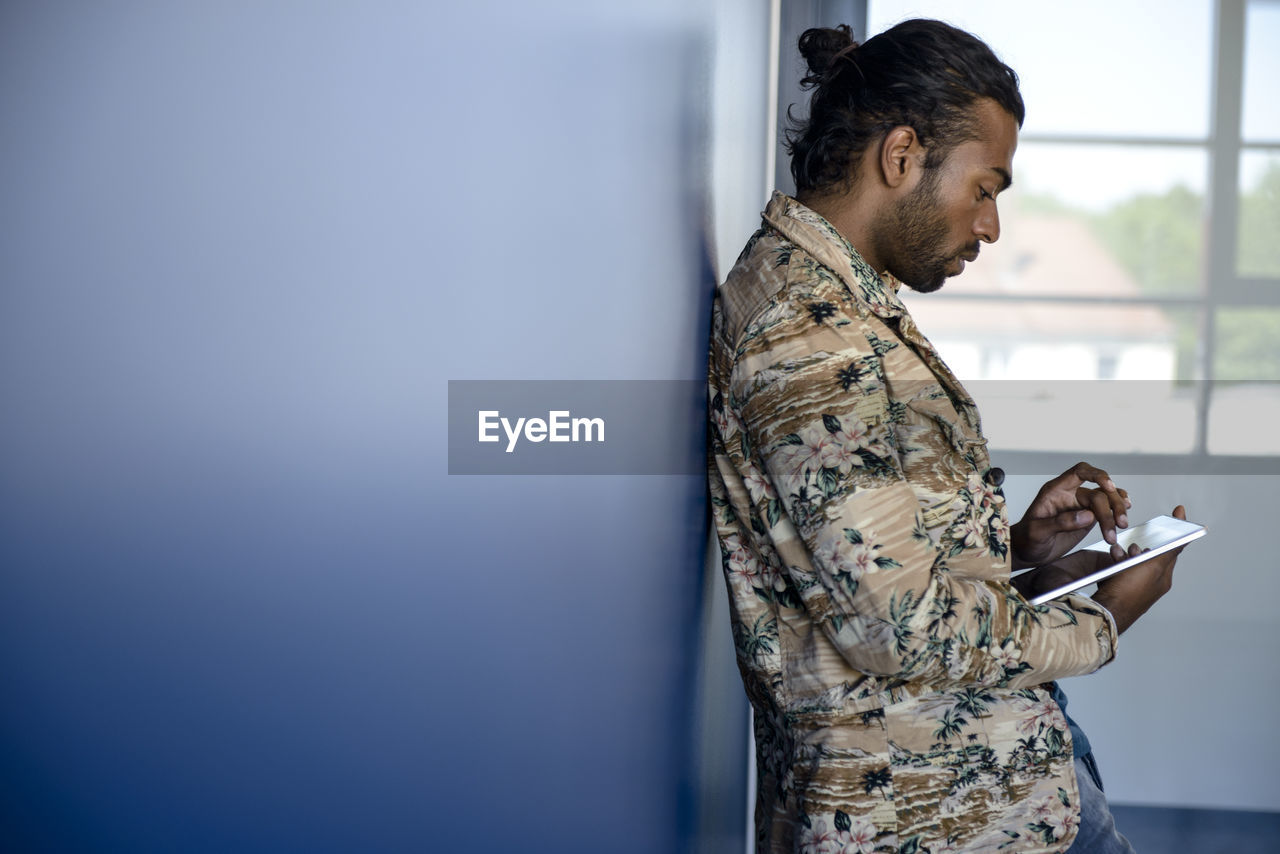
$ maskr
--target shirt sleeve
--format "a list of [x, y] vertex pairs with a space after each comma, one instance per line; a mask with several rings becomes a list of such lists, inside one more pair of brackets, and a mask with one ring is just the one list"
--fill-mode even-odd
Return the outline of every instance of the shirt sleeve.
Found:
[[[766, 514], [769, 536], [778, 559], [805, 610], [852, 667], [865, 674], [941, 687], [977, 684], [1016, 688], [1093, 671], [1113, 658], [1117, 631], [1109, 614], [1086, 597], [1074, 596], [1032, 607], [1009, 582], [1008, 557], [992, 554], [992, 538], [1008, 532], [1002, 497], [996, 502], [973, 472], [954, 474], [959, 487], [940, 505], [926, 506], [904, 473], [904, 462], [931, 438], [900, 429], [902, 402], [889, 397], [882, 359], [883, 341], [852, 325], [801, 336], [783, 336], [740, 349], [731, 373], [729, 410], [742, 437], [742, 450], [770, 482], [780, 510]], [[957, 454], [940, 454], [935, 464], [961, 472], [965, 461]]]

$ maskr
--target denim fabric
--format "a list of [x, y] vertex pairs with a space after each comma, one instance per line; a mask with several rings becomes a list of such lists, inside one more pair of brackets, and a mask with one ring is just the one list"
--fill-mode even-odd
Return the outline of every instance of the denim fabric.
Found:
[[1117, 831], [1109, 806], [1102, 788], [1102, 784], [1094, 756], [1090, 753], [1075, 760], [1081, 811], [1078, 835], [1068, 851], [1077, 854], [1134, 854], [1134, 849], [1127, 839]]
[[1073, 758], [1078, 760], [1091, 753], [1091, 746], [1088, 738], [1066, 710], [1068, 701], [1067, 697], [1057, 682], [1052, 682], [1051, 697], [1059, 706], [1062, 710], [1066, 719], [1071, 734], [1073, 746]]

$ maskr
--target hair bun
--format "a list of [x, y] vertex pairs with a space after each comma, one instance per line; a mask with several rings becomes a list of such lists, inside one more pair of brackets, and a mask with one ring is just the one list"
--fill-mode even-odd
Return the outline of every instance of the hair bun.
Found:
[[801, 83], [807, 86], [816, 85], [831, 69], [837, 58], [857, 48], [858, 44], [853, 38], [852, 31], [848, 25], [842, 24], [834, 28], [812, 28], [805, 31], [799, 39], [798, 47], [808, 66], [810, 73]]

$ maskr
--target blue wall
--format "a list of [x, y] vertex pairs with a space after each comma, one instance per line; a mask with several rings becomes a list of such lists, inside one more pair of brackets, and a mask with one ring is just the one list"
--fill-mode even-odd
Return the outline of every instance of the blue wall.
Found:
[[[444, 472], [447, 379], [694, 379], [702, 374], [709, 278], [702, 239], [710, 22], [705, 8], [684, 2], [582, 3], [310, 3], [5, 3], [0, 9], [0, 644], [0, 848], [16, 851], [675, 851], [694, 838], [692, 703], [705, 537], [701, 477], [450, 477]], [[674, 454], [700, 454], [700, 413], [675, 412], [691, 429]]]

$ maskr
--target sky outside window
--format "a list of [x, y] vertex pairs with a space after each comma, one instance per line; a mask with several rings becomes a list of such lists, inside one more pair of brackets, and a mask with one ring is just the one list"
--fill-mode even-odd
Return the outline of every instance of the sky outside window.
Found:
[[1244, 139], [1249, 142], [1280, 142], [1280, 42], [1280, 3], [1275, 0], [1253, 0], [1246, 8], [1246, 30], [1242, 128]]
[[1169, 0], [1156, 5], [1130, 0], [1079, 0], [1068, 4], [1019, 2], [1015, 0], [932, 0], [925, 2], [871, 0], [868, 13], [870, 33], [878, 33], [907, 17], [935, 17], [973, 32], [989, 44], [1019, 75], [1028, 113], [1023, 133], [1157, 136], [1204, 138], [1208, 135], [1214, 4], [1208, 0]]

